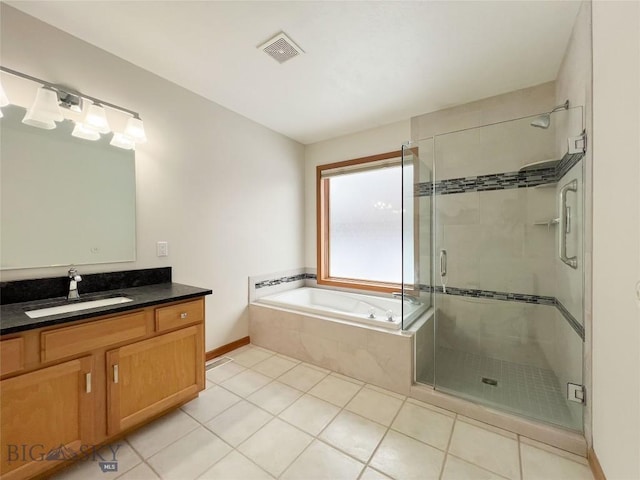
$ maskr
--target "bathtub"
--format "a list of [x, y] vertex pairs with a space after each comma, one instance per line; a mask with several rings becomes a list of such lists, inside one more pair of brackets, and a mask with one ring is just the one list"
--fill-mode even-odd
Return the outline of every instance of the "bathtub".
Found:
[[405, 327], [415, 320], [426, 309], [425, 305], [414, 305], [404, 302], [404, 312], [402, 312], [402, 300], [395, 298], [388, 298], [370, 295], [307, 287], [303, 287], [259, 298], [256, 303], [269, 305], [287, 309], [320, 315], [356, 323], [369, 325], [390, 330], [400, 330], [402, 326], [402, 313], [404, 313]]

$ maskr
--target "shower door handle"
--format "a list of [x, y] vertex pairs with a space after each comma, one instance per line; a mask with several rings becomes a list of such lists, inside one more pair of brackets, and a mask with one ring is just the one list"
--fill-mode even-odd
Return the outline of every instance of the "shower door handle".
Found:
[[447, 254], [446, 250], [442, 249], [440, 252], [440, 276], [443, 277], [447, 275]]
[[566, 247], [568, 230], [571, 221], [570, 216], [570, 210], [566, 203], [566, 196], [568, 191], [577, 192], [577, 180], [574, 179], [562, 187], [559, 194], [559, 204], [560, 209], [559, 216], [559, 230], [558, 234], [559, 248], [559, 256], [562, 262], [568, 265], [572, 268], [577, 269], [577, 257], [567, 257]]

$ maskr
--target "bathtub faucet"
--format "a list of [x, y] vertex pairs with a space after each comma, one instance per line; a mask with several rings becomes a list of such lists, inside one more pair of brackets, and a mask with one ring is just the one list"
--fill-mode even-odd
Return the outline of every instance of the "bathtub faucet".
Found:
[[398, 298], [403, 300], [406, 301], [412, 305], [421, 305], [421, 303], [418, 299], [418, 298], [412, 295], [406, 294], [401, 293], [403, 292], [396, 292], [392, 293], [393, 298]]

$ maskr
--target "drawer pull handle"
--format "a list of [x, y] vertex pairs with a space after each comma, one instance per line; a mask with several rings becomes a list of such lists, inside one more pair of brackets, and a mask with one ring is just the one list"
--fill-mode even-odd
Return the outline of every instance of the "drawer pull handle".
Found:
[[92, 376], [90, 372], [85, 374], [85, 381], [86, 385], [85, 387], [86, 393], [91, 393], [92, 389]]
[[118, 364], [114, 364], [113, 367], [113, 381], [115, 384], [119, 383], [119, 368]]
[[182, 319], [186, 319], [188, 315], [186, 312], [182, 312], [180, 315], [181, 320]]

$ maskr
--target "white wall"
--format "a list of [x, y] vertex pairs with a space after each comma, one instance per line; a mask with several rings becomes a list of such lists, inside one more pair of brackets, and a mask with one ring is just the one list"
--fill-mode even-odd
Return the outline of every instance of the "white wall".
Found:
[[410, 139], [410, 121], [407, 120], [368, 130], [327, 140], [306, 146], [305, 155], [305, 267], [316, 268], [317, 264], [316, 249], [316, 166], [341, 161], [394, 151], [401, 149], [402, 144]]
[[[1, 9], [1, 47], [2, 65], [52, 82], [69, 86], [85, 93], [139, 112], [144, 120], [149, 141], [136, 150], [137, 222], [137, 262], [80, 267], [81, 273], [89, 273], [166, 266], [173, 266], [174, 281], [214, 289], [216, 295], [207, 297], [206, 349], [211, 349], [248, 335], [247, 285], [249, 275], [292, 269], [302, 266], [304, 242], [303, 222], [304, 146], [106, 52], [2, 4]], [[2, 280], [33, 278], [65, 275], [67, 268], [2, 271]], [[168, 240], [170, 256], [162, 259], [155, 256], [155, 242], [159, 240]], [[15, 98], [24, 97], [24, 92], [16, 92]], [[35, 96], [36, 84], [29, 87]]]
[[640, 277], [640, 2], [602, 2], [593, 2], [593, 273], [593, 447], [608, 480], [640, 479], [640, 304], [634, 292]]

